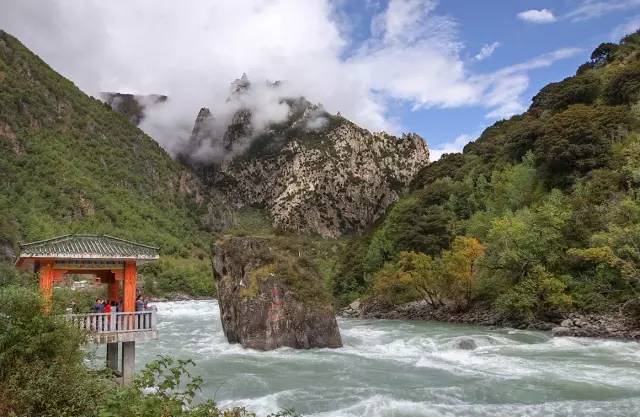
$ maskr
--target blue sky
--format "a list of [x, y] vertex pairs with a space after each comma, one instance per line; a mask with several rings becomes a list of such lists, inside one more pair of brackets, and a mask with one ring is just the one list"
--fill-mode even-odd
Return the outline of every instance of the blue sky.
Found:
[[[187, 3], [170, 0], [131, 0], [126, 2], [47, 0], [0, 0], [0, 27], [13, 34], [57, 70], [92, 96], [102, 91], [167, 94], [171, 100], [156, 109], [149, 109], [142, 128], [170, 152], [189, 135], [198, 110], [206, 105], [221, 123], [234, 111], [228, 105], [229, 83], [246, 71], [252, 81], [283, 80], [284, 94], [301, 95], [374, 131], [415, 132], [423, 136], [431, 148], [434, 159], [444, 152], [457, 151], [497, 120], [525, 111], [536, 92], [546, 84], [573, 75], [599, 43], [613, 40], [640, 28], [640, 0], [191, 0]], [[256, 93], [247, 103], [257, 120], [277, 122], [288, 114], [276, 97]]]
[[[522, 96], [526, 104], [546, 84], [573, 75], [578, 66], [588, 60], [593, 49], [602, 42], [617, 41], [622, 34], [640, 28], [640, 2], [632, 1], [530, 0], [491, 0], [485, 1], [447, 0], [439, 2], [433, 13], [451, 17], [456, 22], [459, 40], [462, 44], [461, 57], [471, 70], [480, 73], [489, 73], [561, 49], [579, 49], [574, 55], [557, 61], [549, 66], [528, 71], [529, 84]], [[417, 131], [435, 148], [453, 141], [461, 135], [475, 139], [481, 131], [500, 118], [487, 116], [487, 109], [477, 104], [447, 108], [436, 106], [415, 110], [412, 102], [390, 99], [389, 113], [399, 120], [402, 130]], [[346, 53], [351, 53], [371, 36], [371, 19], [389, 5], [386, 1], [373, 2], [345, 1], [339, 3], [339, 9], [357, 23], [351, 28], [353, 41]], [[517, 15], [528, 10], [545, 10], [553, 14], [553, 21], [545, 22], [527, 21]], [[492, 54], [480, 60], [475, 56], [487, 45], [494, 46]], [[460, 140], [457, 148], [467, 140]]]

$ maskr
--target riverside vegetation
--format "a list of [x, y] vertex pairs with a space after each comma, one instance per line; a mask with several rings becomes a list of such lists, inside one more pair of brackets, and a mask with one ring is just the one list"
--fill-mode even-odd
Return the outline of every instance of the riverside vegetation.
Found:
[[394, 205], [380, 224], [364, 237], [355, 239], [349, 244], [334, 284], [334, 293], [343, 304], [364, 295], [381, 309], [420, 299], [435, 309], [444, 305], [452, 312], [483, 306], [504, 318], [519, 322], [554, 321], [572, 312], [597, 313], [621, 311], [636, 324], [640, 314], [638, 299], [640, 252], [640, 33], [626, 36], [619, 44], [603, 43], [591, 54], [591, 60], [580, 67], [576, 75], [546, 86], [535, 96], [529, 109], [523, 114], [498, 122], [486, 130], [460, 154], [447, 154], [421, 171], [413, 182], [413, 191]]

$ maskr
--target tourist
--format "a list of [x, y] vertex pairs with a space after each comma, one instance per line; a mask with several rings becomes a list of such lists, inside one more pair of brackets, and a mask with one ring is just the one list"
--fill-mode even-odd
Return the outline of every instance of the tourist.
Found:
[[102, 313], [104, 310], [104, 306], [101, 299], [99, 298], [97, 298], [93, 307], [93, 312], [96, 313]]

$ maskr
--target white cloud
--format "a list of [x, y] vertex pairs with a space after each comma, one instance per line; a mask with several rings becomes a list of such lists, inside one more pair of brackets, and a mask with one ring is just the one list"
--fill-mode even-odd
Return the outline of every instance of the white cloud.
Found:
[[494, 42], [490, 44], [485, 44], [481, 49], [474, 57], [475, 60], [480, 61], [481, 61], [491, 56], [500, 45], [501, 45], [500, 42]]
[[572, 57], [581, 52], [583, 50], [576, 48], [563, 48], [547, 54], [544, 54], [527, 61], [509, 66], [488, 75], [481, 77], [478, 82], [485, 85], [484, 102], [484, 106], [490, 108], [487, 118], [496, 119], [507, 118], [515, 114], [523, 112], [527, 108], [523, 102], [523, 96], [529, 85], [529, 79], [528, 72], [533, 70], [551, 66], [558, 61]]
[[556, 22], [556, 18], [551, 10], [547, 9], [541, 9], [539, 10], [533, 9], [518, 13], [517, 16], [520, 19], [527, 22], [540, 24]]
[[636, 15], [625, 22], [615, 27], [612, 31], [610, 35], [610, 39], [615, 42], [617, 42], [627, 35], [635, 32], [640, 29], [640, 15]]
[[441, 158], [443, 154], [448, 153], [458, 153], [462, 151], [465, 145], [474, 139], [474, 137], [470, 135], [466, 134], [461, 134], [452, 141], [440, 144], [435, 148], [430, 149], [430, 161], [435, 161]]
[[[473, 73], [461, 55], [464, 48], [459, 36], [457, 23], [452, 17], [437, 15], [437, 0], [392, 0], [383, 8], [377, 4], [371, 8], [379, 11], [371, 23], [372, 37], [354, 49], [348, 16], [335, 11], [336, 0], [193, 0], [187, 8], [174, 0], [138, 0], [115, 4], [100, 0], [86, 0], [82, 2], [23, 0], [0, 0], [0, 27], [15, 35], [53, 67], [92, 95], [105, 91], [167, 94], [171, 99], [141, 126], [169, 149], [176, 138], [188, 137], [199, 108], [207, 105], [219, 120], [229, 116], [228, 83], [246, 71], [252, 81], [284, 80], [288, 92], [305, 96], [314, 103], [323, 103], [328, 112], [338, 112], [372, 130], [389, 130], [396, 133], [403, 128], [389, 116], [389, 106], [399, 101], [415, 108], [485, 106], [490, 117], [506, 117], [522, 109], [529, 71], [548, 65], [567, 56], [558, 52], [487, 74]], [[492, 43], [477, 55], [486, 58], [498, 45]], [[283, 108], [267, 109], [266, 117], [281, 116]]]
[[640, 7], [640, 0], [608, 0], [604, 1], [600, 0], [584, 0], [582, 4], [567, 14], [565, 17], [573, 21], [581, 21], [599, 17], [612, 12], [632, 9], [633, 8]]

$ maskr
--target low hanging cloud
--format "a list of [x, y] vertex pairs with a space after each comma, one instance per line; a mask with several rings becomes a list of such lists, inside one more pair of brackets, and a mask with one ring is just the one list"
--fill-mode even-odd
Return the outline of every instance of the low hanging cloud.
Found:
[[[102, 91], [111, 91], [144, 94], [166, 94], [170, 100], [150, 113], [141, 127], [170, 151], [189, 137], [195, 117], [201, 107], [209, 107], [217, 121], [229, 120], [234, 109], [227, 101], [230, 81], [246, 72], [252, 81], [284, 80], [288, 95], [305, 97], [313, 103], [322, 103], [330, 113], [341, 112], [344, 116], [370, 129], [399, 133], [404, 127], [389, 114], [396, 103], [407, 104], [415, 110], [433, 108], [484, 107], [489, 118], [507, 117], [523, 109], [529, 71], [565, 58], [566, 54], [553, 54], [489, 73], [474, 72], [472, 63], [490, 56], [499, 44], [486, 45], [474, 58], [465, 59], [465, 46], [459, 33], [459, 23], [452, 17], [438, 14], [438, 0], [392, 0], [371, 19], [371, 36], [363, 41], [353, 37], [348, 16], [338, 10], [339, 2], [332, 0], [193, 0], [187, 5], [171, 0], [140, 0], [115, 3], [99, 0], [72, 2], [61, 0], [0, 0], [0, 27], [15, 35], [55, 69], [72, 80], [87, 93], [95, 95]], [[267, 97], [265, 102], [254, 104], [264, 106], [263, 123], [268, 123], [270, 117], [279, 118], [285, 110], [278, 101]]]
[[550, 23], [555, 22], [556, 18], [551, 10], [547, 9], [541, 9], [539, 10], [533, 9], [518, 13], [517, 16], [520, 19], [527, 22], [539, 24]]

